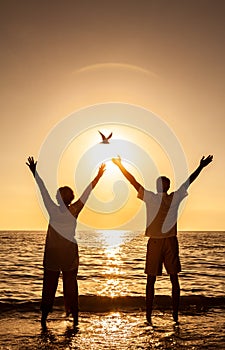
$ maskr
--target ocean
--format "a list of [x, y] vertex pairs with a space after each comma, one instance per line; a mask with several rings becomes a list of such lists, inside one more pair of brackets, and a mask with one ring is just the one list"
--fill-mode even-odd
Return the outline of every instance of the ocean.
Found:
[[40, 305], [42, 285], [42, 264], [46, 232], [28, 231], [0, 231], [0, 254], [1, 261], [0, 274], [0, 306], [1, 310], [0, 323], [0, 349], [147, 349], [225, 349], [224, 327], [225, 323], [225, 272], [224, 268], [225, 232], [178, 232], [182, 270], [180, 274], [181, 298], [179, 326], [174, 326], [171, 315], [171, 284], [165, 270], [162, 276], [157, 277], [155, 288], [155, 298], [152, 327], [145, 323], [145, 293], [146, 277], [144, 270], [147, 239], [142, 232], [91, 230], [77, 233], [80, 261], [78, 276], [80, 312], [79, 325], [78, 329], [73, 329], [71, 319], [66, 319], [64, 313], [62, 287], [62, 280], [60, 279], [56, 296], [54, 312], [49, 316], [48, 331], [42, 332], [40, 325]]

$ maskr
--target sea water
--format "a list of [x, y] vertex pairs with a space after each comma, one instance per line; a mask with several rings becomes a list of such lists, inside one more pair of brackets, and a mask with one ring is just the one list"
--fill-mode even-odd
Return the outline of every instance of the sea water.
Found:
[[224, 268], [225, 232], [178, 232], [182, 270], [180, 274], [181, 294], [180, 327], [174, 327], [171, 315], [171, 285], [165, 270], [162, 276], [157, 278], [155, 292], [155, 308], [153, 314], [153, 328], [145, 324], [145, 290], [146, 278], [144, 271], [147, 239], [142, 232], [118, 231], [92, 231], [77, 232], [77, 239], [79, 247], [80, 261], [78, 280], [81, 310], [79, 328], [74, 330], [71, 325], [71, 321], [63, 318], [62, 280], [60, 278], [55, 303], [55, 311], [50, 315], [48, 332], [43, 334], [40, 327], [40, 318], [39, 307], [41, 295], [43, 270], [42, 265], [45, 237], [45, 232], [0, 232], [1, 249], [0, 254], [1, 261], [0, 298], [1, 315], [0, 322], [0, 349], [146, 349], [208, 349], [225, 348], [225, 342], [223, 334], [224, 327], [225, 273]]

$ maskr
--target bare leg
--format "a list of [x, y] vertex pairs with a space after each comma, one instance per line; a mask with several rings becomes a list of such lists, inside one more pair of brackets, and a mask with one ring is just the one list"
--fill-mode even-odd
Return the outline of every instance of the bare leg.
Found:
[[151, 323], [151, 315], [153, 306], [154, 294], [154, 285], [156, 280], [156, 276], [148, 275], [147, 277], [146, 294], [146, 317], [148, 322]]
[[172, 302], [173, 314], [173, 318], [175, 322], [178, 322], [178, 311], [179, 307], [180, 293], [180, 287], [179, 283], [178, 276], [177, 274], [172, 274], [174, 275], [170, 275], [170, 279], [172, 284]]

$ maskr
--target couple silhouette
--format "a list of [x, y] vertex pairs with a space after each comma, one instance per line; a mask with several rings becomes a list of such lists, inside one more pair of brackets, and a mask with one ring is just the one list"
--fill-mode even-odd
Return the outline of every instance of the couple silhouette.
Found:
[[[43, 263], [44, 270], [42, 294], [41, 308], [42, 312], [41, 323], [43, 328], [45, 328], [48, 314], [52, 311], [55, 295], [57, 288], [60, 273], [62, 270], [64, 302], [67, 317], [72, 314], [75, 327], [78, 323], [78, 292], [77, 277], [79, 262], [78, 246], [75, 237], [76, 226], [78, 216], [85, 204], [91, 192], [95, 187], [105, 171], [105, 164], [101, 164], [99, 168], [96, 176], [86, 188], [78, 200], [74, 201], [74, 194], [71, 188], [67, 186], [61, 187], [57, 190], [56, 197], [58, 205], [52, 200], [44, 183], [37, 171], [36, 167], [37, 163], [33, 157], [29, 157], [26, 163], [31, 171], [39, 188], [44, 204], [49, 216], [49, 223], [47, 231]], [[145, 202], [146, 208], [146, 216], [147, 220], [146, 225], [145, 235], [149, 237], [146, 256], [145, 273], [147, 274], [146, 295], [146, 319], [151, 325], [151, 317], [153, 305], [154, 293], [154, 288], [156, 277], [162, 274], [162, 266], [164, 265], [167, 272], [170, 276], [172, 287], [172, 302], [173, 318], [174, 322], [178, 323], [178, 314], [180, 294], [180, 289], [178, 275], [181, 269], [177, 236], [177, 221], [178, 209], [181, 202], [187, 194], [187, 190], [190, 184], [195, 180], [205, 166], [206, 167], [212, 160], [214, 156], [210, 155], [201, 159], [198, 167], [180, 187], [178, 190], [168, 194], [170, 186], [170, 181], [166, 176], [161, 176], [157, 179], [156, 184], [157, 192], [147, 191], [123, 165], [120, 157], [112, 158], [112, 162], [117, 166], [128, 181], [133, 185], [137, 192], [137, 197]]]

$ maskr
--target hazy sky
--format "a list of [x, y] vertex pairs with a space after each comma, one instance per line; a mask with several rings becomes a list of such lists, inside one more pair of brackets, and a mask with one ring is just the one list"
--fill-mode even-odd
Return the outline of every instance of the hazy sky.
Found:
[[[33, 180], [25, 165], [26, 156], [31, 155], [37, 157], [44, 141], [55, 125], [78, 109], [101, 103], [120, 102], [139, 106], [150, 110], [167, 123], [176, 136], [183, 148], [190, 171], [194, 170], [202, 155], [213, 154], [215, 159], [190, 188], [190, 195], [186, 203], [179, 225], [179, 229], [216, 230], [223, 230], [225, 213], [225, 159], [224, 155], [225, 143], [224, 133], [225, 129], [225, 2], [217, 0], [176, 0], [137, 0], [103, 1], [93, 0], [67, 1], [2, 0], [0, 4], [1, 42], [0, 60], [1, 74], [0, 112], [1, 122], [1, 146], [0, 150], [1, 164], [1, 229], [45, 229], [46, 221], [39, 206]], [[121, 137], [129, 140], [129, 130], [125, 128]], [[134, 197], [132, 201], [134, 207], [142, 204]], [[140, 117], [140, 127], [145, 128]], [[87, 145], [83, 139], [84, 150]], [[129, 204], [127, 213], [133, 205]], [[93, 142], [98, 142], [97, 135]]]

